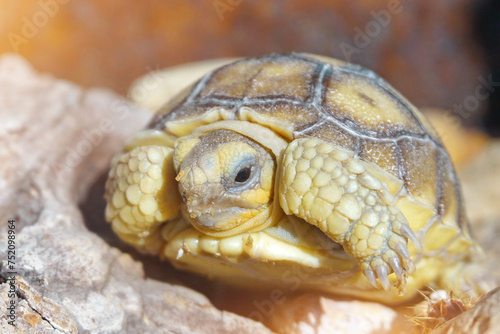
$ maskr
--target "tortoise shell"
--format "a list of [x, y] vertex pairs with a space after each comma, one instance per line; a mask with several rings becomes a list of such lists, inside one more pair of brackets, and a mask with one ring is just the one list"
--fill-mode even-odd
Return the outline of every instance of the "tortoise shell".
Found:
[[150, 124], [150, 128], [162, 130], [173, 136], [181, 137], [187, 135], [198, 126], [228, 119], [254, 122], [267, 127], [279, 134], [287, 141], [302, 137], [317, 137], [353, 151], [362, 160], [374, 163], [403, 183], [398, 204], [423, 246], [424, 255], [434, 251], [457, 253], [465, 251], [472, 243], [462, 201], [458, 180], [448, 154], [433, 128], [419, 111], [386, 82], [374, 73], [359, 66], [324, 57], [300, 54], [275, 54], [268, 56], [244, 59], [220, 68], [208, 74], [175, 98], [158, 112]]

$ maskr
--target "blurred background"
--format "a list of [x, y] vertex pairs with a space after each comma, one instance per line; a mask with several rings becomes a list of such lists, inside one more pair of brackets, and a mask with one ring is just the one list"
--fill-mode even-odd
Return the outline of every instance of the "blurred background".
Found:
[[499, 68], [500, 0], [319, 0], [315, 1], [299, 0], [290, 1], [278, 0], [145, 0], [141, 1], [121, 0], [100, 1], [96, 0], [0, 0], [0, 53], [15, 52], [27, 58], [37, 69], [85, 86], [103, 86], [124, 94], [134, 79], [149, 72], [166, 67], [211, 58], [252, 56], [275, 52], [310, 52], [334, 57], [360, 64], [377, 72], [420, 108], [438, 108], [447, 110], [450, 121], [487, 128], [490, 133], [499, 134], [500, 114], [500, 73]]

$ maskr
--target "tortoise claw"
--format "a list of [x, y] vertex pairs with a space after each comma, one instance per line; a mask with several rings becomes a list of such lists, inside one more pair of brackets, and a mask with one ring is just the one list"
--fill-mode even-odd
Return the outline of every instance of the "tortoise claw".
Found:
[[400, 227], [400, 234], [412, 242], [416, 247], [419, 252], [420, 250], [420, 244], [416, 236], [412, 230], [408, 225], [404, 224]]
[[410, 259], [407, 263], [408, 270], [406, 271], [410, 274], [414, 272], [415, 272], [416, 269], [414, 264], [412, 260]]
[[[402, 294], [404, 291], [407, 276], [415, 271], [415, 267], [407, 247], [407, 238], [402, 235], [392, 235], [393, 239], [389, 242], [390, 248], [379, 255], [371, 258], [365, 263], [366, 266], [364, 272], [370, 284], [376, 288], [382, 287], [385, 290], [389, 290], [392, 284], [389, 280], [389, 274], [394, 273], [397, 279], [396, 285]], [[403, 227], [401, 233], [414, 236], [408, 226], [408, 231]], [[380, 284], [379, 286], [377, 283], [377, 277]]]
[[375, 269], [376, 272], [379, 280], [382, 286], [386, 291], [390, 289], [390, 284], [388, 276], [388, 268], [384, 265], [378, 265]]
[[388, 262], [390, 266], [396, 275], [399, 281], [400, 280], [401, 280], [403, 276], [403, 270], [400, 259], [396, 257], [393, 257], [389, 258]]
[[[390, 289], [394, 283], [403, 294], [406, 283], [406, 278], [416, 270], [407, 245], [409, 239], [418, 244], [418, 240], [408, 225], [400, 224], [400, 228], [397, 231], [389, 229], [388, 233], [392, 234], [389, 238], [385, 239], [386, 247], [382, 248], [373, 256], [362, 259], [364, 273], [367, 279], [373, 287], [377, 288], [381, 287], [386, 290]], [[397, 282], [390, 282], [389, 275], [394, 272]], [[377, 285], [377, 278], [381, 283]]]
[[370, 283], [374, 288], [379, 288], [379, 286], [377, 283], [374, 271], [371, 269], [365, 269], [365, 271], [364, 272], [366, 277]]
[[399, 243], [394, 247], [394, 251], [395, 251], [400, 255], [403, 260], [411, 258], [408, 250], [406, 246], [407, 245], [401, 244], [403, 243]]
[[402, 243], [399, 243], [395, 245], [394, 250], [402, 259], [402, 263], [403, 269], [407, 274], [411, 274], [415, 271], [415, 267], [413, 262], [410, 256], [408, 249], [406, 245]]

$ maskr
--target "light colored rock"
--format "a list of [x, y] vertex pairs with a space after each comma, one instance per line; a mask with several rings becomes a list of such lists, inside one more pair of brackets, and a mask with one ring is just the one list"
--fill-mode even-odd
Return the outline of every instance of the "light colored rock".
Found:
[[391, 308], [377, 303], [358, 301], [339, 301], [320, 295], [304, 295], [279, 305], [270, 320], [270, 328], [279, 333], [302, 334], [325, 334], [329, 333], [348, 334], [357, 333], [361, 334], [380, 333], [417, 333], [421, 332], [408, 319]]
[[[101, 237], [87, 230], [77, 204], [82, 202], [91, 185], [107, 168], [112, 155], [121, 148], [123, 140], [146, 125], [152, 114], [135, 106], [123, 98], [105, 90], [97, 89], [84, 90], [70, 83], [35, 73], [20, 57], [8, 55], [0, 58], [0, 178], [0, 278], [0, 333], [271, 333], [261, 324], [235, 314], [216, 309], [207, 298], [193, 290], [145, 278], [142, 264], [107, 244]], [[5, 281], [9, 271], [7, 264], [7, 219], [16, 219], [16, 256], [15, 263], [17, 296], [15, 328], [8, 324], [7, 312], [9, 285]]]

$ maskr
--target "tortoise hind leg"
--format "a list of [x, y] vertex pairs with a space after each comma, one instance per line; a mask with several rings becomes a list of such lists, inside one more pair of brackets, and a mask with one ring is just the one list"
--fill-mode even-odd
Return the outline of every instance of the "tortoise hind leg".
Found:
[[418, 245], [418, 241], [402, 213], [394, 204], [395, 200], [385, 184], [379, 180], [365, 169], [365, 163], [355, 157], [353, 153], [328, 142], [315, 138], [299, 138], [290, 143], [284, 153], [281, 171], [280, 188], [280, 203], [286, 214], [293, 214], [316, 226], [334, 241], [343, 245], [345, 251], [357, 260], [367, 279], [373, 286], [377, 287], [376, 277], [386, 291], [390, 288], [389, 275], [393, 271], [396, 275], [399, 289], [403, 294], [407, 276], [414, 271], [414, 265], [407, 248], [408, 239]]

